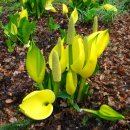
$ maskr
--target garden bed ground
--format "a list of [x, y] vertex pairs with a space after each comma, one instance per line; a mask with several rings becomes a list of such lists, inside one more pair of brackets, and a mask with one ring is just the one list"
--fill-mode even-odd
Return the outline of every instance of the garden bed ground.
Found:
[[[52, 115], [48, 119], [41, 121], [36, 121], [26, 129], [33, 130], [81, 130], [126, 130], [130, 129], [130, 31], [129, 33], [130, 28], [129, 24], [130, 22], [130, 18], [129, 14], [124, 14], [117, 19], [111, 24], [107, 27], [104, 27], [100, 22], [99, 26], [99, 30], [110, 27], [110, 35], [111, 41], [109, 45], [102, 56], [99, 60], [100, 67], [100, 71], [99, 71], [87, 81], [91, 86], [89, 91], [90, 95], [84, 99], [83, 103], [79, 104], [80, 107], [84, 107], [94, 109], [98, 109], [100, 105], [104, 103], [108, 104], [123, 114], [126, 118], [126, 119], [114, 122], [105, 121], [94, 116], [89, 114], [83, 113], [79, 113], [67, 106], [66, 101], [60, 100], [54, 105], [54, 111]], [[0, 126], [4, 125], [4, 124], [13, 122], [27, 118], [20, 112], [18, 107], [22, 100], [25, 95], [32, 91], [36, 89], [33, 85], [33, 81], [29, 77], [26, 71], [25, 60], [27, 49], [20, 46], [16, 46], [14, 53], [8, 53], [6, 45], [4, 36], [2, 30], [0, 30]], [[47, 27], [48, 17], [47, 15], [46, 17], [37, 21], [37, 32], [34, 38], [37, 44], [43, 52], [47, 60], [48, 55], [53, 46], [55, 45], [59, 36], [59, 32], [57, 31], [50, 32]], [[83, 35], [87, 35], [91, 33], [92, 24], [77, 24], [76, 28], [77, 32]], [[60, 24], [62, 29], [67, 29], [67, 21], [59, 12], [53, 15], [55, 22]], [[7, 22], [7, 16], [2, 16], [2, 22], [5, 23]]]

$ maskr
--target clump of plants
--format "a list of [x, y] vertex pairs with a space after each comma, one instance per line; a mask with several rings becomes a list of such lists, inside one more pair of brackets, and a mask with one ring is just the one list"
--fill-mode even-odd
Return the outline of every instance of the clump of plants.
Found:
[[122, 1], [122, 2], [118, 0], [115, 1], [111, 0], [102, 0], [104, 1], [96, 0], [70, 0], [69, 4], [71, 8], [75, 9], [74, 8], [76, 7], [80, 15], [80, 20], [84, 22], [92, 22], [94, 17], [97, 16], [100, 18], [98, 19], [104, 22], [104, 23], [108, 23], [113, 21], [116, 16], [123, 12], [125, 5], [125, 1]]
[[41, 15], [45, 13], [46, 10], [49, 10], [53, 12], [56, 12], [56, 9], [53, 7], [52, 2], [55, 0], [22, 0], [22, 3], [23, 7], [27, 9], [29, 13], [33, 15], [34, 17], [34, 15], [39, 18], [40, 18]]
[[40, 120], [45, 119], [51, 115], [53, 111], [53, 104], [57, 98], [66, 98], [71, 106], [75, 108], [78, 112], [82, 112], [82, 111], [91, 113], [96, 115], [104, 119], [108, 120], [113, 121], [121, 119], [124, 119], [124, 116], [114, 110], [109, 106], [105, 104], [102, 105], [99, 110], [93, 110], [85, 108], [79, 108], [76, 103], [81, 102], [88, 92], [88, 85], [85, 80], [90, 77], [94, 73], [98, 59], [101, 55], [109, 42], [109, 33], [108, 29], [101, 31], [97, 31], [97, 18], [95, 18], [93, 29], [93, 33], [88, 36], [83, 37], [75, 32], [75, 25], [78, 19], [78, 13], [75, 7], [70, 17], [68, 25], [67, 39], [67, 43], [64, 42], [64, 39], [59, 38], [57, 43], [54, 47], [50, 53], [49, 58], [49, 68], [46, 67], [46, 62], [44, 57], [40, 50], [35, 45], [34, 41], [31, 41], [26, 60], [26, 67], [29, 74], [32, 79], [36, 82], [36, 86], [40, 89], [39, 90], [34, 91], [29, 94], [25, 97], [20, 105], [20, 109], [22, 113], [31, 118], [35, 120]]
[[6, 43], [8, 47], [8, 51], [11, 52], [15, 51], [14, 50], [14, 46], [15, 48], [16, 44], [25, 45], [27, 45], [29, 42], [31, 35], [34, 33], [36, 25], [36, 22], [32, 21], [34, 22], [30, 22], [28, 19], [28, 13], [26, 9], [22, 9], [22, 11], [21, 12], [17, 12], [9, 17], [9, 22], [2, 28], [4, 28], [4, 32], [6, 39]]

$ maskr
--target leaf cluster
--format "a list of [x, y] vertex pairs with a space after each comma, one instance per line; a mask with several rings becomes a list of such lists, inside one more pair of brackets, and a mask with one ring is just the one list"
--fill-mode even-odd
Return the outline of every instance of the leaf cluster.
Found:
[[28, 42], [30, 38], [30, 37], [33, 33], [35, 31], [36, 23], [37, 22], [29, 22], [25, 17], [21, 19], [20, 20], [19, 15], [17, 12], [16, 14], [10, 15], [9, 20], [9, 21], [4, 27], [4, 33], [7, 39], [6, 38], [6, 43], [8, 47], [9, 52], [13, 52], [14, 48], [17, 43], [23, 45], [29, 44], [28, 43]]

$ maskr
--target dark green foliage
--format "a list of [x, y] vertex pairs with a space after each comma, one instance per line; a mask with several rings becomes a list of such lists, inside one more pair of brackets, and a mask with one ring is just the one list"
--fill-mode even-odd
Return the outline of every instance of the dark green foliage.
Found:
[[45, 7], [44, 9], [45, 6], [46, 0], [27, 0], [27, 2], [23, 3], [24, 8], [28, 10], [29, 14], [30, 14], [34, 16], [34, 14], [37, 18], [41, 18], [40, 17], [45, 11]]
[[27, 120], [18, 121], [14, 123], [6, 124], [4, 126], [0, 127], [0, 130], [24, 130], [22, 129], [26, 130], [27, 127], [31, 125], [34, 121], [30, 119], [25, 119]]
[[[28, 42], [32, 33], [35, 31], [36, 23], [37, 22], [29, 22], [25, 17], [23, 18], [19, 21], [19, 15], [17, 12], [16, 14], [10, 15], [8, 24], [3, 27], [5, 36], [6, 38], [6, 43], [8, 47], [8, 51], [11, 52], [13, 52], [14, 48], [16, 44], [20, 44], [24, 45], [29, 43]], [[12, 26], [12, 23], [15, 27], [14, 31], [11, 26]], [[16, 34], [12, 33], [12, 29], [14, 33], [16, 31], [17, 33]]]
[[49, 19], [48, 27], [50, 31], [54, 31], [59, 29], [60, 27], [60, 25], [55, 23], [53, 18], [51, 16]]
[[36, 26], [36, 23], [34, 22], [30, 22], [27, 20], [25, 19], [27, 18], [23, 18], [20, 23], [19, 32], [20, 37], [21, 35], [21, 39], [23, 39], [24, 44], [27, 44], [29, 40], [31, 34], [33, 33]]
[[[74, 9], [76, 7], [79, 13], [79, 15], [80, 21], [85, 22], [92, 22], [94, 17], [97, 16], [98, 16], [99, 20], [106, 24], [107, 23], [112, 22], [116, 16], [125, 12], [126, 5], [124, 4], [128, 3], [127, 0], [101, 0], [103, 1], [99, 0], [95, 0], [95, 2], [91, 2], [91, 0], [89, 0], [86, 2], [85, 3], [81, 0], [74, 0], [71, 4], [70, 2], [70, 7]], [[117, 12], [108, 10], [106, 11], [102, 6], [105, 4], [110, 4], [116, 7], [118, 11]]]

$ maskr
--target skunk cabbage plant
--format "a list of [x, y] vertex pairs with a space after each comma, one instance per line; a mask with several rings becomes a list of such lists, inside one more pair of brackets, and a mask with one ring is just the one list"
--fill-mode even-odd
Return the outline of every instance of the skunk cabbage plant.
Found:
[[56, 9], [53, 7], [52, 2], [55, 0], [24, 0], [22, 1], [23, 7], [27, 9], [29, 13], [34, 14], [35, 14], [36, 17], [40, 18], [40, 16], [46, 11], [44, 10], [49, 10], [53, 12], [56, 12]]
[[[37, 84], [39, 88], [45, 90], [35, 91], [31, 93], [25, 97], [20, 105], [20, 109], [24, 114], [33, 119], [38, 120], [44, 119], [50, 116], [53, 110], [52, 104], [56, 98], [61, 97], [67, 97], [68, 101], [73, 107], [79, 111], [84, 111], [89, 112], [95, 114], [101, 118], [108, 120], [113, 121], [121, 119], [124, 119], [124, 116], [120, 114], [107, 105], [102, 105], [98, 111], [94, 110], [86, 109], [87, 108], [80, 109], [76, 104], [75, 106], [74, 100], [77, 100], [79, 103], [88, 91], [88, 85], [85, 80], [90, 77], [94, 73], [96, 66], [98, 58], [100, 57], [107, 46], [109, 42], [109, 33], [107, 29], [102, 31], [98, 31], [98, 27], [97, 18], [95, 18], [93, 28], [93, 33], [88, 36], [83, 37], [83, 36], [76, 34], [75, 25], [78, 19], [78, 13], [76, 7], [70, 17], [68, 25], [67, 39], [67, 43], [64, 43], [64, 39], [59, 38], [57, 44], [53, 48], [50, 53], [49, 58], [49, 65], [46, 70], [46, 65], [45, 60], [40, 50], [36, 46], [32, 41], [27, 54], [26, 63], [26, 67], [28, 72], [30, 76]], [[17, 30], [12, 33], [17, 33]]]

